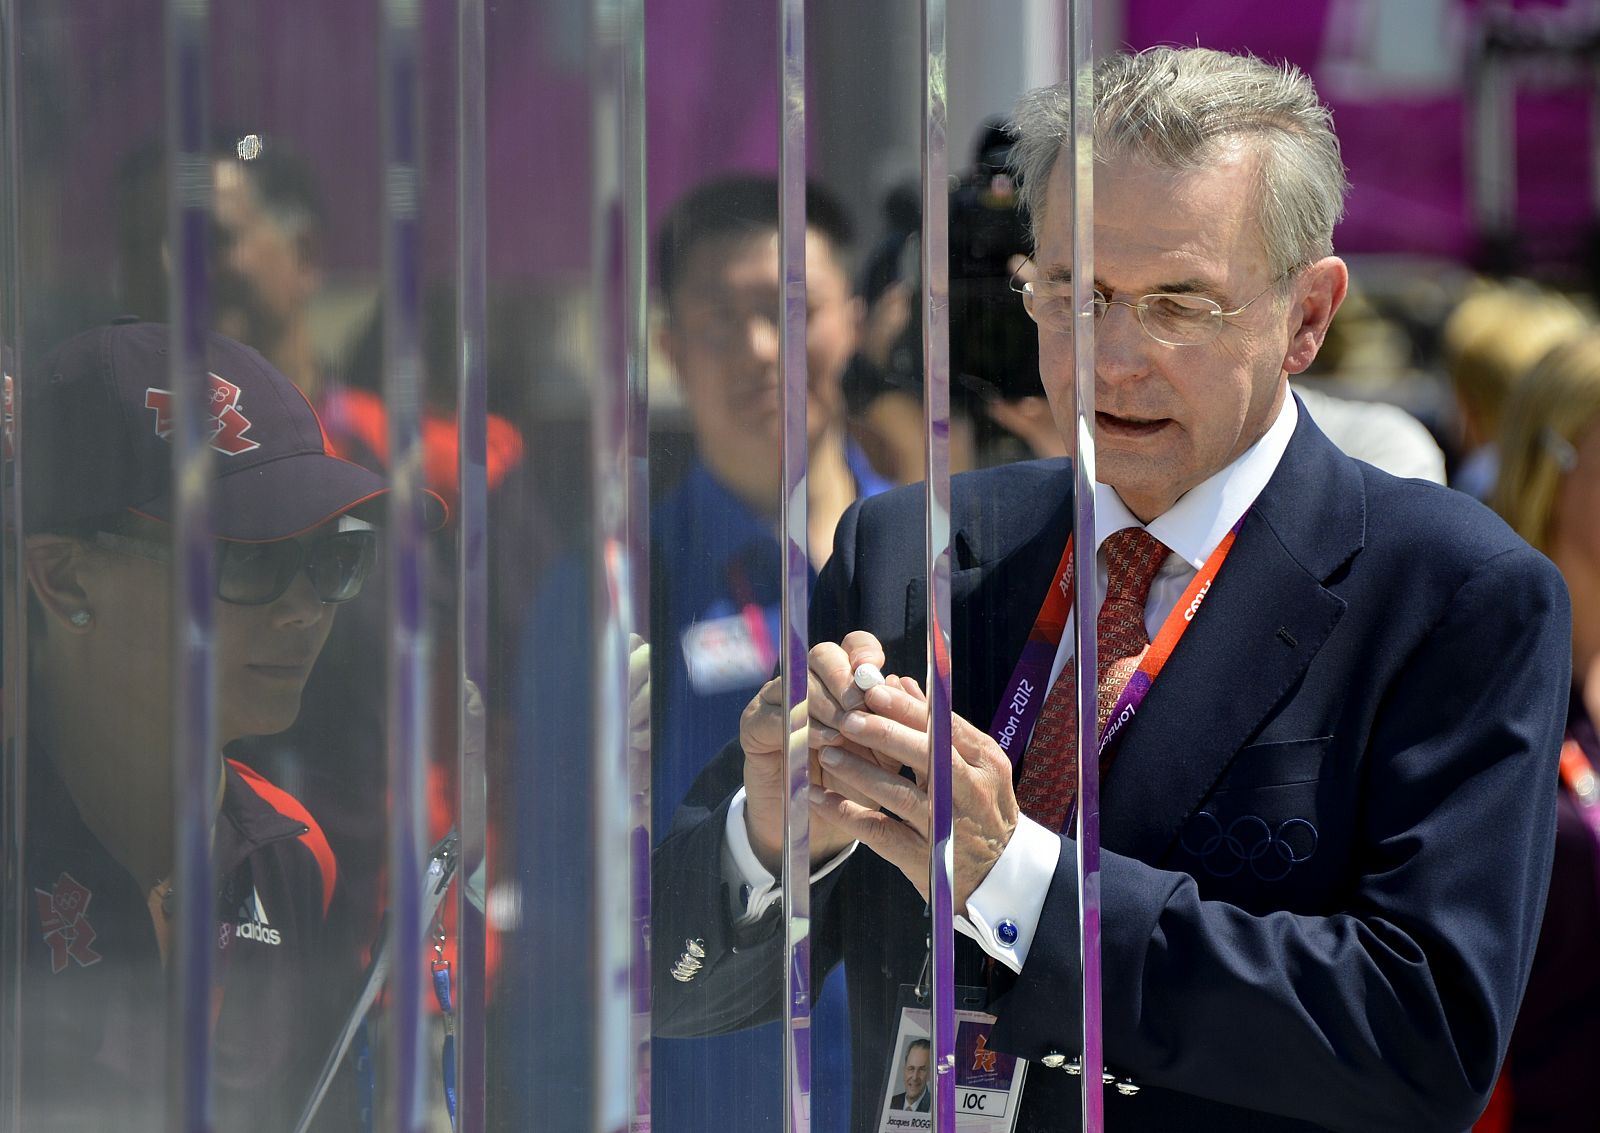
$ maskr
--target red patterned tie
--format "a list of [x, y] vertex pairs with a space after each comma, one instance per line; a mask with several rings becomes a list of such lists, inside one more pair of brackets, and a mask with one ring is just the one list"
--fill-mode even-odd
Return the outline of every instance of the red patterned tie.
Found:
[[[1141, 527], [1114, 532], [1105, 541], [1108, 581], [1106, 596], [1097, 621], [1098, 674], [1097, 709], [1098, 729], [1103, 729], [1113, 707], [1150, 645], [1143, 617], [1150, 586], [1169, 550]], [[1045, 700], [1026, 755], [1017, 794], [1023, 813], [1053, 830], [1061, 829], [1075, 796], [1078, 767], [1076, 693], [1073, 664], [1065, 665]], [[1105, 759], [1100, 769], [1103, 776], [1111, 761]]]

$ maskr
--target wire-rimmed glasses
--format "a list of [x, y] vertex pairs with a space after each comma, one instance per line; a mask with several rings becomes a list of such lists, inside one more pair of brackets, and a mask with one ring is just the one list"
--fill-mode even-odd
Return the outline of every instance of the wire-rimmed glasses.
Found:
[[[1224, 326], [1224, 320], [1239, 315], [1298, 269], [1298, 265], [1275, 279], [1248, 301], [1236, 308], [1227, 310], [1210, 298], [1192, 293], [1152, 293], [1141, 296], [1138, 300], [1108, 299], [1098, 289], [1093, 292], [1094, 316], [1097, 321], [1104, 317], [1111, 305], [1118, 304], [1129, 307], [1137, 314], [1140, 326], [1151, 339], [1165, 345], [1180, 347], [1205, 345], [1215, 340]], [[1011, 288], [1021, 294], [1027, 312], [1041, 328], [1060, 334], [1071, 335], [1074, 329], [1075, 315], [1072, 304], [1072, 284], [1068, 281], [1031, 281], [1018, 284], [1014, 277]]]

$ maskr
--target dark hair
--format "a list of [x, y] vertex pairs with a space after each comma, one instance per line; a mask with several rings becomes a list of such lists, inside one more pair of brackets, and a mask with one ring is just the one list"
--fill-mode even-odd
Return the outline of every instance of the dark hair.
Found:
[[[134, 149], [118, 163], [114, 180], [114, 204], [117, 231], [118, 279], [117, 313], [136, 315], [147, 321], [164, 322], [168, 319], [167, 299], [168, 273], [161, 253], [167, 239], [167, 150], [161, 140], [150, 140]], [[316, 249], [323, 220], [323, 204], [311, 166], [275, 138], [269, 137], [258, 155], [246, 162], [237, 157], [238, 134], [218, 131], [211, 139], [209, 156], [213, 162], [227, 160], [243, 171], [261, 208], [280, 225], [297, 225], [307, 236], [306, 247]]]
[[166, 239], [166, 207], [167, 201], [166, 154], [159, 142], [147, 142], [127, 154], [118, 164], [113, 183], [117, 239], [117, 310], [151, 321], [166, 321], [168, 313], [167, 274], [161, 251]]
[[[709, 181], [693, 189], [675, 203], [662, 222], [656, 237], [657, 278], [664, 300], [670, 304], [686, 263], [696, 248], [713, 240], [777, 230], [780, 224], [779, 187], [775, 177], [742, 173]], [[826, 237], [841, 268], [849, 273], [845, 255], [853, 238], [853, 227], [845, 210], [835, 197], [813, 182], [806, 183], [807, 228]]]
[[917, 1038], [912, 1040], [907, 1046], [905, 1054], [907, 1058], [914, 1049], [920, 1048], [932, 1050], [930, 1040], [923, 1038]]

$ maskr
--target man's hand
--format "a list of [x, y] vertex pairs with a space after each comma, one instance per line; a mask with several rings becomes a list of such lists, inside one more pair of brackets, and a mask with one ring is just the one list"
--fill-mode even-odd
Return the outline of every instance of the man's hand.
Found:
[[[782, 719], [783, 690], [781, 677], [768, 682], [749, 703], [741, 716], [740, 741], [745, 754], [746, 824], [752, 849], [766, 869], [779, 876], [783, 857], [783, 801], [786, 791], [783, 751], [789, 730]], [[844, 743], [837, 726], [846, 713], [863, 707], [863, 694], [853, 681], [856, 666], [869, 662], [881, 668], [886, 659], [881, 645], [870, 633], [855, 631], [840, 643], [818, 643], [809, 651], [807, 704], [794, 706], [797, 722], [807, 717], [812, 785], [829, 786], [859, 802], [869, 803], [865, 796], [857, 796], [844, 784], [835, 784], [817, 759], [820, 747]], [[829, 821], [827, 814], [811, 809], [810, 855], [814, 866], [826, 862], [850, 845], [855, 836]], [[846, 742], [845, 749], [864, 761], [875, 761], [871, 751]]]
[[[813, 793], [813, 817], [865, 844], [902, 871], [926, 899], [931, 845], [931, 802], [927, 789], [929, 769], [928, 703], [913, 680], [900, 677], [897, 688], [887, 683], [864, 694], [865, 710], [847, 711], [836, 726], [841, 739], [823, 750], [819, 759], [831, 789]], [[1012, 785], [1012, 766], [993, 739], [952, 713], [952, 769], [954, 904], [956, 913], [965, 913], [967, 899], [986, 877], [1016, 830], [1019, 812]], [[912, 769], [915, 782], [897, 773], [901, 766]]]

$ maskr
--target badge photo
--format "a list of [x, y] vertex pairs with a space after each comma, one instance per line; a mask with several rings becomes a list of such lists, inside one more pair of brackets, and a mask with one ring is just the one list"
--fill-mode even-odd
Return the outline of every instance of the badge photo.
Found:
[[[956, 1129], [959, 1133], [1012, 1133], [1016, 1126], [1027, 1061], [990, 1049], [989, 1039], [996, 1017], [981, 1011], [957, 1008], [956, 1015], [955, 1061]], [[933, 1129], [932, 1116], [938, 1085], [930, 1039], [930, 1017], [927, 1008], [902, 1006], [892, 1051], [888, 1051], [889, 1066], [876, 1133], [898, 1133]]]

